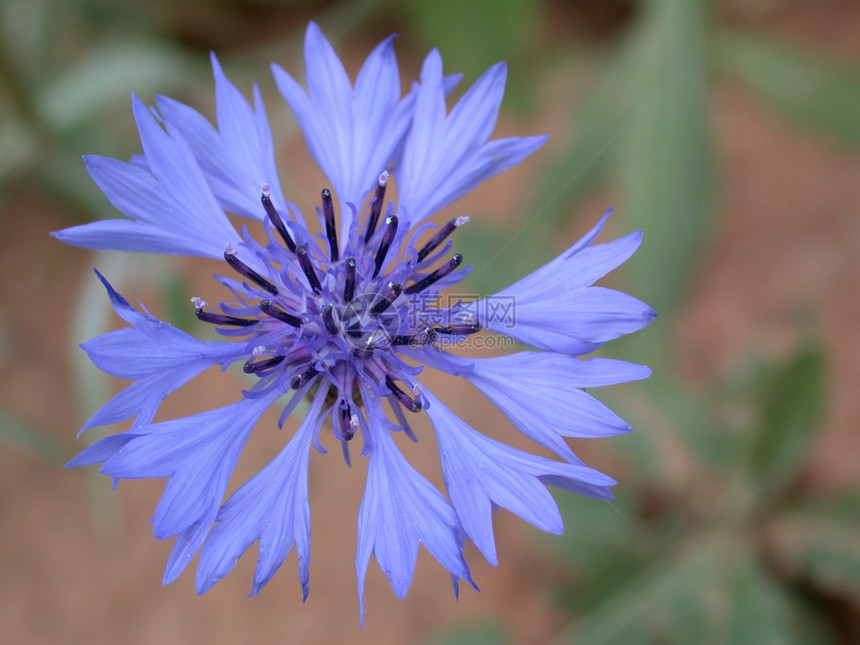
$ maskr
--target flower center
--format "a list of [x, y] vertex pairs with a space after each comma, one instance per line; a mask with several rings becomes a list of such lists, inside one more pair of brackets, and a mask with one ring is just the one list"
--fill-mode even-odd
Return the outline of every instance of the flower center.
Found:
[[331, 190], [321, 190], [321, 206], [317, 210], [323, 232], [318, 243], [301, 223], [286, 220], [271, 202], [268, 185], [263, 187], [261, 200], [269, 226], [269, 244], [264, 246], [245, 235], [242, 257], [259, 260], [252, 265], [240, 258], [240, 251], [228, 244], [223, 259], [242, 280], [221, 279], [240, 302], [220, 305], [221, 313], [205, 310], [206, 302], [193, 298], [198, 319], [219, 326], [221, 335], [247, 335], [250, 355], [242, 368], [263, 380], [259, 387], [279, 387], [285, 392], [307, 393], [318, 387], [329, 387], [334, 400], [332, 418], [336, 433], [342, 440], [352, 439], [360, 423], [355, 411], [360, 407], [359, 382], [411, 412], [419, 412], [425, 406], [415, 377], [420, 370], [407, 364], [399, 354], [407, 347], [421, 349], [444, 338], [473, 334], [481, 327], [458, 303], [451, 307], [430, 307], [432, 297], [442, 288], [463, 278], [462, 255], [456, 253], [438, 265], [451, 249], [450, 235], [469, 220], [461, 217], [446, 223], [417, 251], [390, 204], [383, 218], [384, 197], [389, 174], [381, 173], [362, 226], [352, 226], [342, 248], [338, 240]]

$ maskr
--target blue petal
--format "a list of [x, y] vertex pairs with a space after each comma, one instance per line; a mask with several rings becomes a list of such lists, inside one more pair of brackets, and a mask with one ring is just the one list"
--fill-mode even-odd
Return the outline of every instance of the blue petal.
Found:
[[85, 449], [66, 464], [67, 468], [91, 465], [103, 462], [114, 455], [130, 441], [138, 435], [132, 432], [120, 433], [122, 434], [111, 435], [100, 440]]
[[442, 61], [438, 51], [434, 49], [425, 59], [421, 73], [421, 83], [418, 85], [412, 129], [407, 138], [401, 164], [397, 169], [398, 193], [400, 205], [408, 211], [411, 225], [417, 224], [421, 218], [421, 198], [430, 194], [429, 186], [437, 171], [435, 163], [441, 152], [439, 143], [444, 140], [446, 112], [442, 73]]
[[106, 279], [96, 270], [97, 275], [104, 285], [116, 312], [134, 327], [113, 331], [90, 340], [82, 346], [98, 368], [116, 377], [139, 380], [105, 404], [85, 425], [83, 429], [118, 422], [138, 414], [134, 427], [150, 423], [159, 405], [164, 398], [212, 365], [236, 360], [246, 353], [242, 343], [200, 341], [166, 323], [134, 310], [125, 298], [115, 291]]
[[358, 75], [354, 90], [337, 55], [316, 24], [310, 23], [305, 42], [306, 74], [308, 93], [284, 70], [273, 64], [272, 69], [278, 88], [294, 113], [304, 135], [309, 150], [328, 178], [340, 201], [342, 225], [347, 229], [352, 219], [352, 211], [346, 205], [347, 201], [359, 206], [365, 196], [374, 186], [381, 171], [385, 168], [400, 145], [412, 119], [411, 106], [413, 98], [400, 99], [399, 73], [393, 51], [393, 36], [378, 45], [369, 56]]
[[252, 594], [256, 594], [272, 577], [286, 558], [295, 542], [298, 556], [300, 579], [305, 600], [308, 594], [310, 547], [310, 510], [308, 502], [308, 471], [309, 449], [314, 436], [319, 430], [320, 421], [319, 412], [324, 399], [325, 389], [321, 388], [299, 429], [279, 455], [231, 496], [219, 512], [216, 524], [204, 543], [197, 572], [197, 592], [203, 594], [232, 570], [240, 556], [257, 540], [260, 544]]
[[181, 211], [162, 213], [161, 220], [165, 229], [173, 226], [191, 236], [207, 242], [217, 250], [215, 257], [222, 257], [225, 243], [237, 240], [235, 230], [217, 203], [190, 148], [181, 136], [175, 132], [171, 136], [160, 126], [151, 112], [137, 97], [133, 97], [133, 110], [146, 160], [150, 171], [156, 179], [166, 198]]
[[[647, 305], [632, 297], [614, 290], [590, 286], [596, 280], [626, 261], [637, 249], [641, 241], [641, 232], [636, 232], [609, 243], [588, 247], [603, 227], [607, 213], [592, 231], [566, 251], [545, 265], [506, 289], [472, 305], [480, 322], [485, 328], [510, 337], [536, 348], [576, 355], [589, 353], [605, 342], [640, 329], [650, 323], [656, 315]], [[497, 318], [492, 315], [494, 301], [514, 302], [514, 320]]]
[[520, 162], [544, 142], [547, 137], [513, 138], [487, 142], [495, 126], [505, 82], [506, 69], [503, 62], [492, 67], [466, 92], [448, 116], [445, 107], [445, 85], [442, 75], [442, 60], [434, 49], [425, 60], [417, 93], [413, 125], [406, 141], [403, 155], [396, 167], [400, 205], [412, 225], [450, 204], [486, 179]]
[[264, 211], [260, 203], [261, 188], [265, 182], [270, 185], [272, 202], [281, 209], [285, 206], [280, 187], [271, 134], [263, 103], [258, 88], [254, 86], [255, 110], [224, 74], [216, 57], [212, 53], [211, 58], [215, 79], [218, 131], [196, 111], [167, 97], [157, 97], [157, 104], [171, 133], [178, 132], [188, 143], [221, 206], [230, 212], [260, 220], [264, 219]]
[[209, 506], [197, 521], [193, 523], [177, 535], [173, 548], [170, 553], [163, 577], [162, 584], [166, 585], [171, 583], [179, 577], [202, 544], [208, 533], [217, 513], [217, 507]]
[[[439, 491], [404, 459], [382, 422], [383, 413], [375, 401], [367, 410], [371, 444], [365, 493], [359, 510], [356, 566], [361, 613], [363, 618], [363, 603], [364, 581], [371, 553], [375, 554], [381, 568], [389, 580], [396, 595], [402, 599], [411, 584], [419, 543], [423, 544], [434, 557], [454, 575], [471, 582], [469, 570], [463, 556], [463, 540], [462, 529], [454, 511]], [[372, 395], [368, 392], [365, 401], [372, 401]]]
[[581, 388], [602, 386], [647, 378], [652, 371], [646, 367], [613, 359], [597, 358], [583, 360], [551, 352], [521, 352], [512, 355], [473, 360], [472, 371], [463, 375], [484, 393], [510, 420], [524, 434], [572, 463], [581, 463], [561, 437], [596, 437], [611, 436], [631, 430], [630, 426], [613, 412]]
[[146, 159], [146, 164], [128, 163], [97, 156], [85, 157], [85, 162], [92, 177], [115, 207], [133, 220], [112, 220], [73, 227], [52, 234], [66, 243], [85, 247], [222, 258], [226, 243], [238, 244], [239, 236], [216, 202], [190, 149], [180, 135], [169, 136], [137, 97], [133, 97], [133, 109]]
[[178, 419], [158, 423], [136, 430], [136, 436], [105, 462], [100, 472], [116, 478], [133, 479], [151, 477], [169, 477], [154, 517], [154, 535], [161, 540], [181, 533], [211, 513], [213, 518], [222, 500], [227, 483], [240, 453], [255, 424], [269, 405], [280, 395], [275, 389], [258, 398], [245, 399], [229, 406]]
[[156, 253], [170, 255], [214, 257], [214, 249], [200, 244], [198, 240], [173, 233], [145, 223], [125, 220], [105, 220], [71, 227], [50, 233], [54, 238], [71, 245], [89, 249], [105, 249], [132, 252]]
[[436, 431], [445, 482], [449, 497], [467, 534], [492, 565], [497, 564], [492, 522], [492, 509], [494, 505], [506, 508], [542, 530], [558, 534], [563, 530], [562, 520], [554, 500], [542, 481], [546, 476], [553, 483], [560, 482], [574, 487], [580, 492], [603, 498], [610, 496], [605, 487], [615, 484], [614, 480], [582, 464], [561, 463], [527, 453], [500, 443], [477, 432], [448, 409], [426, 389], [425, 394], [430, 403], [427, 412]]

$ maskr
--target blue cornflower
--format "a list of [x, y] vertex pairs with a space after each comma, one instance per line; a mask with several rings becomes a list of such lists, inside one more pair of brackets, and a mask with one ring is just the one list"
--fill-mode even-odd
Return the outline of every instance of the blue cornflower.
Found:
[[[631, 428], [584, 389], [648, 377], [648, 368], [618, 360], [576, 357], [648, 324], [655, 314], [636, 298], [591, 284], [629, 258], [640, 244], [641, 232], [593, 246], [607, 216], [585, 237], [542, 268], [498, 294], [474, 302], [438, 298], [439, 292], [458, 283], [468, 272], [459, 253], [450, 254], [453, 233], [468, 220], [460, 216], [441, 226], [422, 222], [488, 178], [522, 161], [545, 141], [546, 136], [490, 140], [505, 85], [505, 64], [493, 65], [448, 112], [445, 98], [460, 78], [443, 76], [440, 55], [431, 51], [409, 93], [402, 98], [392, 36], [377, 45], [352, 84], [328, 41], [312, 22], [305, 38], [307, 92], [283, 69], [273, 66], [274, 76], [332, 190], [323, 187], [316, 213], [320, 233], [312, 234], [300, 209], [282, 197], [267, 117], [256, 86], [253, 107], [226, 78], [213, 55], [218, 127], [190, 108], [166, 97], [156, 97], [157, 111], [132, 98], [144, 155], [127, 162], [92, 155], [85, 159], [90, 174], [115, 207], [130, 218], [89, 223], [54, 233], [59, 240], [82, 247], [209, 257], [224, 261], [226, 300], [213, 308], [200, 298], [193, 299], [198, 320], [214, 325], [225, 341], [201, 341], [131, 305], [99, 274], [115, 310], [130, 326], [90, 340], [82, 346], [100, 370], [135, 382], [104, 405], [82, 429], [134, 419], [129, 430], [97, 441], [70, 462], [71, 467], [102, 463], [101, 472], [115, 479], [168, 478], [153, 520], [156, 538], [175, 538], [163, 582], [176, 580], [198, 549], [197, 590], [203, 594], [232, 569], [241, 554], [259, 540], [253, 594], [270, 580], [295, 543], [304, 598], [309, 588], [310, 520], [307, 483], [310, 446], [337, 440], [349, 464], [351, 444], [359, 434], [369, 471], [358, 519], [356, 566], [360, 604], [368, 562], [373, 553], [400, 598], [410, 586], [419, 542], [451, 573], [456, 591], [460, 578], [474, 585], [462, 552], [467, 537], [496, 565], [491, 512], [500, 505], [544, 530], [560, 534], [563, 522], [546, 484], [607, 500], [613, 480], [580, 462], [563, 438], [610, 436]], [[470, 427], [421, 383], [422, 364], [468, 380], [498, 406], [521, 432], [562, 459], [556, 460], [511, 448]], [[161, 400], [209, 367], [241, 363], [252, 384], [229, 406], [181, 418], [153, 423]], [[311, 402], [300, 427], [272, 461], [224, 501], [227, 485], [243, 447], [264, 411], [277, 401], [285, 402], [280, 425], [304, 398]], [[408, 416], [426, 412], [436, 431], [448, 498], [408, 463], [393, 439], [397, 430], [414, 439]], [[540, 349], [485, 359], [462, 358], [445, 348], [486, 329]], [[255, 220], [261, 242], [244, 227], [240, 235], [225, 212]], [[385, 198], [393, 181], [397, 187], [397, 204]]]

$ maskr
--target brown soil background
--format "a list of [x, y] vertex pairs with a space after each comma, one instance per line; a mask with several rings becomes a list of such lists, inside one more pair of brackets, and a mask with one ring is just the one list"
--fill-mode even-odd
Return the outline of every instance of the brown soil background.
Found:
[[[202, 598], [195, 594], [191, 570], [168, 588], [159, 584], [170, 545], [153, 539], [147, 522], [163, 489], [160, 481], [122, 482], [116, 494], [117, 519], [111, 528], [99, 529], [93, 519], [84, 477], [5, 448], [0, 451], [0, 516], [4, 532], [0, 548], [0, 641], [11, 643], [303, 643], [371, 642], [380, 644], [417, 643], [454, 625], [480, 618], [508, 625], [514, 643], [539, 643], [560, 629], [562, 618], [552, 610], [547, 589], [556, 567], [536, 545], [534, 530], [503, 511], [496, 520], [501, 566], [492, 568], [470, 546], [467, 555], [482, 593], [465, 588], [455, 603], [447, 574], [422, 550], [411, 591], [399, 602], [373, 561], [366, 582], [366, 628], [358, 630], [354, 567], [355, 519], [365, 480], [359, 459], [349, 471], [336, 453], [312, 456], [310, 484], [314, 534], [310, 598], [302, 606], [293, 554], [261, 595], [247, 600], [254, 556], [242, 558], [235, 571]], [[860, 216], [860, 157], [782, 121], [738, 85], [718, 83], [712, 107], [724, 182], [718, 238], [708, 258], [684, 320], [682, 355], [692, 377], [704, 379], [719, 373], [755, 344], [777, 353], [798, 338], [797, 309], [816, 309], [826, 341], [833, 375], [828, 424], [813, 455], [808, 480], [815, 489], [829, 490], [858, 480], [860, 401], [856, 395], [860, 377]], [[93, 263], [88, 253], [59, 244], [46, 235], [67, 222], [37, 195], [18, 194], [0, 224], [4, 251], [0, 258], [0, 393], [3, 407], [49, 431], [70, 445], [79, 424], [68, 357], [69, 321], [81, 282]], [[860, 63], [860, 7], [852, 2], [785, 2], [760, 25], [773, 33], [812, 45], [843, 59]], [[169, 414], [188, 414], [182, 402], [205, 408], [235, 401], [235, 384], [215, 373], [168, 401]], [[470, 391], [439, 380], [438, 391], [473, 424], [503, 427], [502, 420]], [[418, 469], [439, 480], [432, 439], [406, 451]], [[490, 218], [510, 179], [482, 186], [480, 211]], [[207, 293], [212, 266], [180, 262], [202, 294]], [[240, 469], [249, 473], [255, 459], [284, 438], [268, 435], [254, 443]], [[125, 295], [151, 303], [141, 282]], [[526, 163], [512, 181], [527, 179], [530, 168]]]

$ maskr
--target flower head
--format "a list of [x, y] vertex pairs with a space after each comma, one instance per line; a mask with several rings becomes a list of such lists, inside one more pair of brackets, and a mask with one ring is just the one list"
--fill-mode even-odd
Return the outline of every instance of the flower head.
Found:
[[[211, 257], [223, 260], [225, 277], [216, 277], [227, 297], [215, 307], [193, 298], [198, 321], [214, 326], [224, 341], [201, 341], [133, 307], [99, 274], [116, 312], [131, 326], [92, 339], [82, 346], [102, 371], [136, 381], [102, 407], [83, 429], [133, 418], [130, 430], [101, 440], [80, 453], [69, 465], [103, 464], [100, 471], [114, 478], [167, 477], [167, 484], [153, 521], [157, 539], [176, 538], [163, 581], [172, 582], [200, 550], [196, 587], [202, 594], [229, 572], [243, 551], [260, 542], [252, 592], [260, 591], [296, 545], [303, 596], [308, 594], [311, 525], [307, 491], [309, 449], [328, 433], [341, 444], [348, 464], [351, 445], [358, 440], [369, 469], [358, 521], [357, 569], [360, 600], [369, 559], [374, 555], [400, 597], [409, 589], [419, 542], [451, 573], [456, 590], [460, 578], [474, 585], [462, 553], [466, 537], [495, 565], [492, 509], [503, 506], [543, 530], [560, 533], [563, 523], [546, 485], [607, 499], [614, 480], [582, 464], [564, 438], [606, 436], [630, 430], [628, 425], [583, 389], [647, 377], [648, 368], [615, 360], [578, 358], [614, 338], [645, 326], [655, 315], [643, 302], [592, 283], [628, 259], [640, 244], [639, 232], [609, 243], [592, 245], [606, 218], [578, 243], [531, 275], [498, 294], [470, 303], [449, 298], [440, 306], [439, 292], [460, 282], [469, 270], [461, 254], [451, 252], [454, 235], [469, 219], [459, 216], [440, 226], [422, 222], [488, 178], [520, 162], [544, 142], [545, 136], [490, 140], [506, 80], [504, 63], [490, 68], [448, 112], [445, 98], [459, 78], [443, 76], [439, 52], [431, 52], [410, 92], [402, 98], [391, 37], [373, 49], [353, 85], [327, 40], [312, 22], [305, 41], [307, 93], [286, 71], [273, 67], [276, 83], [296, 116], [310, 150], [331, 183], [319, 191], [317, 235], [300, 209], [282, 197], [266, 113], [256, 86], [253, 108], [225, 77], [215, 57], [217, 128], [189, 107], [159, 96], [155, 112], [135, 97], [132, 104], [144, 154], [130, 163], [90, 155], [86, 166], [109, 200], [129, 218], [80, 225], [53, 234], [77, 246]], [[470, 381], [502, 410], [521, 432], [562, 459], [536, 456], [493, 440], [456, 417], [420, 380], [424, 365]], [[233, 404], [199, 414], [153, 423], [160, 401], [210, 366], [240, 364], [251, 384]], [[299, 428], [273, 460], [225, 500], [225, 492], [239, 455], [263, 412], [279, 399], [285, 403], [280, 425], [304, 398], [311, 404]], [[393, 438], [398, 430], [414, 439], [408, 418], [427, 413], [436, 431], [448, 499], [406, 461]], [[486, 329], [540, 349], [487, 359], [463, 358], [445, 348]], [[257, 221], [256, 234], [236, 231], [225, 211]], [[514, 308], [498, 315], [497, 302], [511, 302]], [[397, 183], [398, 202], [388, 199], [392, 181]]]

